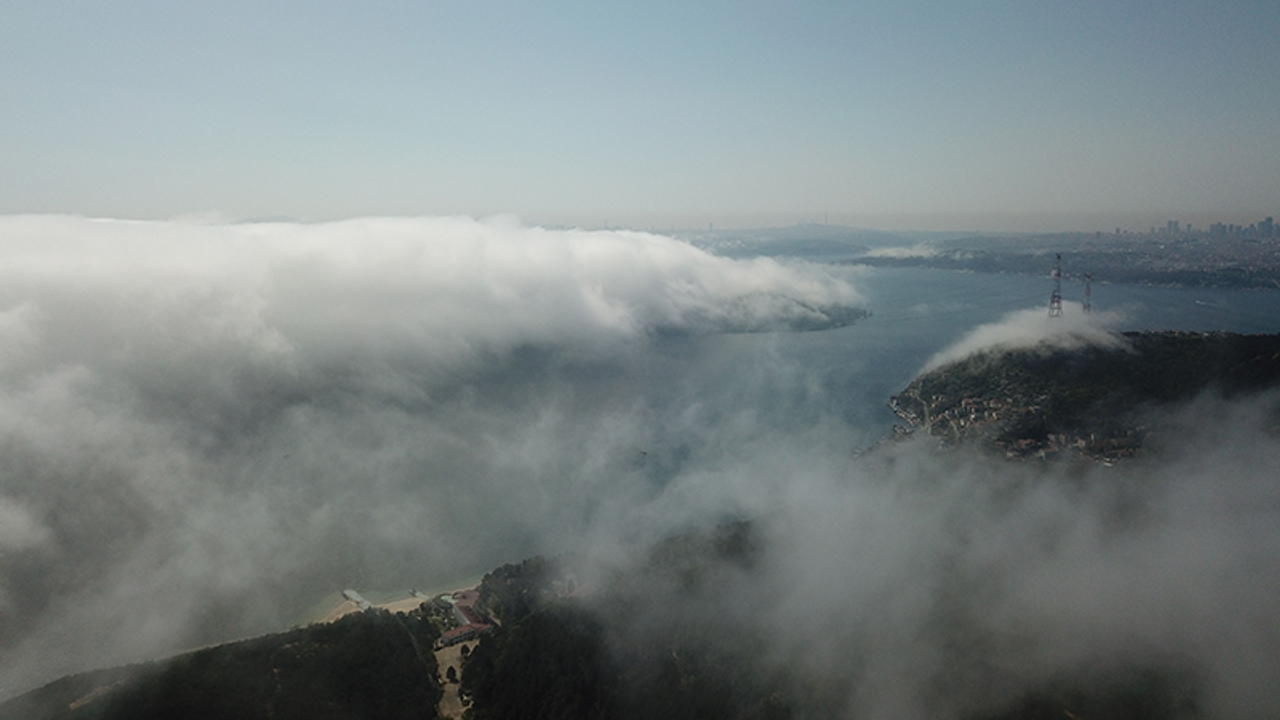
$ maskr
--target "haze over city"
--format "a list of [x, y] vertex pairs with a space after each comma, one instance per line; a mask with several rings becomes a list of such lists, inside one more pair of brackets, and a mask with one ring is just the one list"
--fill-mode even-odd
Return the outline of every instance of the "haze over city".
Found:
[[515, 215], [530, 224], [600, 227], [756, 227], [821, 221], [874, 228], [1015, 231], [1145, 229], [1174, 217], [1204, 228], [1213, 222], [1251, 222], [1276, 212], [1279, 181], [1280, 15], [1268, 0], [1076, 2], [639, 3], [611, 4], [480, 2], [81, 3], [16, 0], [6, 4], [0, 36], [1, 213], [63, 213], [115, 218], [243, 220], [266, 217], [316, 221], [368, 215]]

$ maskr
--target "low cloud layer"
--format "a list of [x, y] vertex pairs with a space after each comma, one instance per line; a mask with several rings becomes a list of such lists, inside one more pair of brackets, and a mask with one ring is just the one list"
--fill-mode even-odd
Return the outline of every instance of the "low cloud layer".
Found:
[[[926, 438], [887, 446], [844, 465], [792, 455], [774, 465], [786, 482], [755, 525], [762, 539], [760, 560], [749, 572], [731, 563], [696, 593], [654, 585], [650, 590], [655, 608], [634, 620], [601, 611], [622, 626], [616, 634], [645, 639], [675, 622], [715, 628], [729, 638], [764, 638], [753, 662], [763, 678], [781, 672], [799, 680], [796, 697], [819, 717], [880, 718], [981, 718], [1009, 711], [1022, 701], [1063, 689], [1100, 695], [1119, 687], [1142, 692], [1143, 713], [1117, 717], [1271, 718], [1280, 702], [1280, 634], [1274, 600], [1280, 589], [1280, 486], [1274, 481], [1280, 446], [1273, 424], [1280, 400], [1275, 393], [1230, 403], [1211, 396], [1147, 419], [1177, 439], [1161, 456], [1113, 467], [1015, 463], [953, 451], [939, 453]], [[1069, 704], [1051, 710], [1064, 717], [1083, 708]]]
[[[505, 220], [379, 218], [327, 224], [208, 225], [50, 217], [0, 218], [0, 648], [0, 696], [57, 674], [287, 625], [308, 604], [341, 587], [392, 588], [455, 578], [525, 554], [566, 546], [593, 528], [639, 529], [664, 487], [698, 453], [722, 454], [770, 427], [708, 400], [708, 388], [688, 385], [701, 339], [726, 332], [822, 327], [860, 303], [853, 287], [815, 266], [718, 258], [669, 238], [633, 232], [546, 231]], [[696, 520], [705, 507], [686, 507], [681, 523]], [[723, 385], [729, 398], [748, 378]]]
[[937, 255], [936, 247], [926, 244], [917, 244], [910, 246], [897, 246], [873, 248], [865, 254], [869, 257], [901, 259], [914, 258], [928, 258]]
[[997, 323], [981, 325], [968, 333], [956, 343], [934, 355], [921, 371], [927, 372], [982, 352], [1039, 348], [1046, 351], [1067, 350], [1090, 346], [1117, 349], [1125, 348], [1125, 341], [1116, 331], [1124, 320], [1123, 315], [1113, 312], [1085, 313], [1079, 303], [1064, 302], [1062, 317], [1050, 317], [1044, 308], [1022, 310], [1009, 313]]
[[808, 618], [826, 630], [793, 637], [792, 656], [820, 678], [825, 664], [858, 669], [845, 678], [851, 717], [951, 717], [1002, 709], [1032, 692], [1068, 681], [1094, 691], [1128, 670], [1154, 670], [1186, 681], [1205, 718], [1268, 718], [1280, 702], [1280, 640], [1273, 600], [1280, 588], [1280, 492], [1272, 469], [1280, 458], [1280, 440], [1264, 428], [1276, 396], [1235, 404], [1206, 397], [1163, 422], [1174, 425], [1180, 446], [1155, 461], [1114, 468], [1094, 467], [1082, 474], [906, 449], [853, 482], [799, 497], [774, 543], [778, 585], [771, 595], [786, 602], [774, 616], [780, 638], [794, 617]]
[[[602, 565], [626, 564], [623, 548], [727, 518], [757, 518], [766, 542], [760, 566], [706, 603], [718, 621], [769, 640], [764, 662], [803, 671], [850, 718], [944, 718], [993, 709], [1057, 678], [1138, 665], [1188, 673], [1210, 718], [1267, 717], [1280, 700], [1280, 646], [1274, 605], [1280, 568], [1280, 507], [1273, 469], [1280, 460], [1272, 396], [1227, 403], [1211, 398], [1153, 420], [1182, 432], [1165, 457], [1112, 468], [1046, 469], [943, 454], [915, 442], [858, 456], [864, 431], [832, 408], [833, 386], [804, 359], [854, 366], [862, 326], [816, 335], [731, 333], [834, 324], [861, 300], [835, 268], [717, 257], [670, 239], [641, 233], [546, 231], [499, 219], [370, 219], [328, 224], [205, 225], [18, 216], [0, 221], [0, 696], [12, 695], [66, 672], [153, 657], [196, 645], [288, 626], [310, 604], [339, 589], [392, 590], [452, 581], [540, 552], [590, 548]], [[1117, 316], [1087, 315], [1068, 302], [1062, 319], [1029, 309], [977, 330], [929, 362], [933, 366], [991, 348], [1117, 343]]]

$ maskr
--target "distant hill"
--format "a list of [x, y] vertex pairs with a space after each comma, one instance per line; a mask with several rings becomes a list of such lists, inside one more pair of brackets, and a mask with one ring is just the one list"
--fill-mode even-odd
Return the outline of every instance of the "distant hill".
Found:
[[1116, 236], [1111, 234], [1066, 233], [1043, 235], [986, 237], [981, 236], [927, 243], [904, 255], [879, 255], [872, 253], [847, 262], [886, 267], [925, 267], [976, 272], [1046, 275], [1053, 269], [1055, 254], [1061, 254], [1064, 277], [1079, 277], [1087, 273], [1097, 282], [1169, 286], [1274, 289], [1280, 286], [1280, 238], [1149, 234]]
[[1134, 454], [1142, 448], [1149, 428], [1142, 424], [1143, 411], [1189, 399], [1208, 390], [1227, 396], [1256, 391], [1280, 384], [1280, 335], [1243, 335], [1224, 333], [1144, 332], [1123, 334], [1124, 349], [1089, 347], [1074, 350], [1026, 349], [982, 353], [922, 375], [891, 400], [891, 406], [906, 423], [901, 433], [925, 432], [946, 444], [972, 443], [1015, 456], [1046, 456], [1066, 451], [1109, 460]]

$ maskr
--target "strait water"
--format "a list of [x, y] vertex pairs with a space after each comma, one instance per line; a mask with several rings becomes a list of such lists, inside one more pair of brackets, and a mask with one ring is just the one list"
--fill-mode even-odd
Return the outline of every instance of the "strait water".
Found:
[[[825, 332], [720, 337], [707, 342], [722, 345], [730, 357], [709, 366], [717, 373], [732, 373], [740, 381], [749, 368], [767, 367], [776, 392], [758, 394], [762, 414], [776, 413], [779, 424], [797, 422], [797, 409], [840, 417], [849, 424], [858, 442], [870, 443], [886, 434], [896, 419], [887, 407], [888, 398], [905, 387], [933, 355], [956, 342], [978, 326], [998, 322], [1010, 312], [1041, 308], [1046, 314], [1053, 281], [1047, 277], [982, 274], [942, 270], [853, 266], [840, 269], [864, 296], [871, 316], [849, 327]], [[1280, 333], [1280, 291], [1172, 288], [1094, 283], [1092, 290], [1093, 312], [1119, 314], [1116, 330], [1232, 331], [1242, 333]], [[1066, 313], [1079, 312], [1084, 296], [1084, 283], [1064, 280], [1062, 290]], [[715, 385], [714, 377], [705, 378], [708, 387]]]

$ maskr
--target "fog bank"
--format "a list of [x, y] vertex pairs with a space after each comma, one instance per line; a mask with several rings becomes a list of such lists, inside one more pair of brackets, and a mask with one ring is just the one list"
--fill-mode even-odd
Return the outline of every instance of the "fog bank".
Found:
[[[1127, 717], [1268, 718], [1280, 704], [1280, 632], [1274, 600], [1280, 589], [1280, 487], [1273, 471], [1280, 459], [1280, 396], [1274, 393], [1228, 403], [1212, 396], [1147, 416], [1171, 442], [1161, 455], [1118, 465], [1012, 462], [956, 450], [939, 451], [926, 437], [889, 445], [844, 464], [793, 453], [773, 466], [781, 485], [767, 512], [753, 520], [759, 555], [745, 564], [736, 555], [695, 575], [676, 569], [668, 582], [645, 580], [642, 594], [652, 603], [621, 617], [607, 606], [598, 608], [624, 643], [640, 643], [680, 627], [695, 638], [701, 628], [732, 648], [755, 648], [720, 671], [742, 678], [791, 677], [803, 716], [863, 718], [997, 718], [1023, 701], [1065, 690], [1099, 698], [1118, 691], [1131, 693]], [[641, 577], [644, 559], [604, 562], [605, 577]], [[1065, 701], [1048, 710], [1094, 718], [1085, 708]], [[696, 664], [698, 645], [683, 649]]]
[[[857, 427], [832, 368], [868, 373], [900, 356], [903, 379], [944, 340], [917, 337], [928, 328], [961, 334], [951, 313], [926, 326], [905, 311], [877, 338], [863, 324], [814, 335], [771, 331], [841, 326], [863, 302], [849, 271], [801, 263], [717, 257], [670, 238], [634, 232], [548, 231], [501, 218], [374, 218], [324, 224], [201, 225], [14, 216], [0, 222], [0, 698], [66, 672], [154, 657], [192, 646], [285, 627], [309, 604], [338, 589], [394, 590], [454, 580], [538, 553], [584, 551], [597, 568], [627, 568], [633, 548], [674, 533], [731, 519], [755, 519], [763, 538], [760, 562], [750, 573], [731, 573], [688, 612], [766, 639], [765, 665], [798, 669], [845, 717], [954, 718], [998, 709], [1046, 683], [1151, 666], [1187, 678], [1209, 718], [1268, 717], [1280, 699], [1280, 629], [1273, 606], [1280, 587], [1280, 496], [1275, 395], [1225, 402], [1211, 396], [1148, 418], [1177, 438], [1157, 457], [1112, 468], [1026, 465], [937, 452], [919, 440], [866, 452], [864, 440], [890, 429]], [[1050, 320], [1043, 309], [1019, 311], [970, 331], [928, 362], [930, 367], [991, 348], [1115, 344], [1120, 318], [1066, 303], [1064, 318]], [[638, 631], [670, 614], [663, 588], [654, 588], [652, 612], [635, 619]], [[916, 355], [859, 347], [910, 341]], [[928, 307], [926, 288], [906, 288], [904, 298]]]
[[634, 232], [548, 231], [501, 218], [374, 218], [324, 224], [208, 225], [53, 217], [0, 217], [0, 648], [0, 695], [6, 696], [63, 672], [127, 661], [286, 625], [307, 605], [340, 588], [393, 589], [469, 575], [503, 561], [569, 546], [588, 535], [649, 534], [728, 511], [725, 494], [673, 502], [664, 488], [700, 458], [724, 456], [771, 431], [737, 395], [770, 380], [750, 370], [729, 381], [706, 377], [704, 339], [728, 333], [842, 324], [860, 300], [851, 285], [816, 266], [718, 258], [669, 238]]

